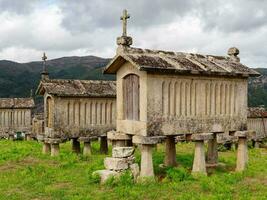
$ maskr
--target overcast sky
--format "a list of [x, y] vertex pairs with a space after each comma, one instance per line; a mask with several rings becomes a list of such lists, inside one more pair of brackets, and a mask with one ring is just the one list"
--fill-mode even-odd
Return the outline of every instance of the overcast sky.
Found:
[[160, 0], [0, 0], [0, 19], [1, 23], [0, 34], [0, 60], [5, 59], [21, 62], [40, 60], [43, 51], [47, 52], [49, 59], [65, 56], [73, 56], [94, 55], [104, 57], [114, 57], [116, 47], [116, 37], [121, 35], [122, 31], [120, 17], [124, 8], [128, 9], [131, 17], [128, 24], [128, 33], [133, 39], [133, 46], [137, 47], [177, 51], [196, 52], [205, 54], [226, 55], [229, 47], [236, 46], [240, 51], [241, 62], [252, 67], [267, 67], [267, 0]]

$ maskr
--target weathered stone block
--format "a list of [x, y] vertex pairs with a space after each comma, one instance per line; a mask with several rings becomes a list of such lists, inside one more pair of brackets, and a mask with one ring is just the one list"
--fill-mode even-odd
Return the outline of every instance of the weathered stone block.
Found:
[[130, 156], [133, 155], [135, 149], [133, 148], [135, 147], [114, 147], [112, 150], [112, 157], [117, 158], [125, 158]]
[[93, 175], [99, 175], [100, 177], [100, 181], [101, 183], [105, 183], [105, 180], [106, 182], [108, 178], [114, 177], [118, 177], [120, 174], [118, 172], [109, 170], [98, 170], [92, 173], [94, 174], [91, 175], [95, 176]]
[[126, 134], [114, 131], [109, 131], [107, 134], [107, 138], [110, 140], [131, 140], [131, 136], [130, 136]]
[[244, 138], [248, 137], [248, 131], [236, 131], [234, 134], [234, 136], [239, 137], [246, 137]]
[[128, 161], [127, 159], [123, 158], [117, 158], [107, 157], [106, 159], [105, 157], [104, 164], [105, 168], [111, 170], [118, 171], [128, 169], [129, 166]]

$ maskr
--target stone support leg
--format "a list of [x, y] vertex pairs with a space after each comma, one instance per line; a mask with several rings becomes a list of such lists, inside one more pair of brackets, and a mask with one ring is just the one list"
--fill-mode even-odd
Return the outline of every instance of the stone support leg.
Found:
[[9, 135], [8, 139], [12, 141], [14, 140], [14, 135]]
[[143, 177], [154, 177], [154, 173], [153, 162], [152, 155], [153, 145], [143, 144], [141, 146], [141, 169], [140, 176]]
[[101, 138], [100, 136], [100, 153], [104, 154], [108, 154], [108, 146], [107, 137], [106, 136], [102, 136]]
[[115, 147], [123, 147], [127, 146], [126, 143], [128, 141], [124, 140], [112, 140], [112, 146]]
[[81, 153], [80, 143], [77, 138], [73, 138], [72, 141], [72, 150], [73, 152], [78, 154]]
[[59, 154], [59, 148], [60, 150], [59, 145], [59, 143], [52, 143], [51, 146], [51, 156], [58, 156]]
[[165, 166], [175, 166], [177, 165], [176, 158], [176, 150], [175, 137], [173, 136], [167, 136], [166, 140], [165, 141], [166, 148], [165, 149], [166, 153], [165, 151], [165, 158], [164, 162]]
[[217, 140], [215, 135], [214, 138], [208, 141], [208, 146], [207, 157], [206, 161], [207, 159], [207, 165], [211, 167], [214, 167], [218, 165], [218, 157]]
[[51, 151], [51, 145], [49, 143], [45, 143], [44, 141], [42, 151], [43, 154], [49, 154]]
[[195, 151], [193, 164], [192, 173], [201, 173], [205, 174], [207, 173], [206, 170], [205, 153], [204, 141], [198, 140], [200, 141], [195, 141]]
[[89, 140], [88, 142], [84, 142], [84, 144], [83, 155], [87, 156], [92, 154], [91, 143]]
[[255, 141], [254, 149], [255, 148], [260, 148], [260, 142], [259, 141]]
[[248, 162], [248, 154], [247, 139], [244, 137], [240, 137], [238, 140], [237, 156], [236, 167], [236, 171], [240, 171], [238, 172], [245, 170]]

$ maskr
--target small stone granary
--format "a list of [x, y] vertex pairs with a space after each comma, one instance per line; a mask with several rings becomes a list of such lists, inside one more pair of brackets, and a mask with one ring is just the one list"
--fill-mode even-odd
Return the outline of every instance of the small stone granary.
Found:
[[259, 147], [259, 145], [263, 140], [267, 138], [267, 112], [264, 108], [260, 107], [251, 107], [249, 108], [248, 109], [248, 130], [254, 130], [256, 133], [255, 138], [253, 138], [253, 140], [255, 143], [255, 147]]
[[101, 142], [101, 152], [107, 153], [107, 144], [106, 133], [111, 130], [115, 129], [116, 91], [116, 85], [114, 81], [73, 80], [49, 79], [45, 64], [46, 60], [46, 56], [44, 54], [44, 68], [41, 81], [36, 92], [39, 95], [43, 95], [44, 99], [44, 124], [45, 128], [44, 133], [44, 140], [43, 153], [51, 151], [51, 155], [57, 155], [59, 152], [59, 143], [72, 138], [72, 147], [73, 151], [79, 153], [80, 151], [80, 142], [84, 142], [84, 154], [89, 154], [91, 151], [90, 140], [100, 138]]
[[165, 165], [172, 166], [176, 165], [175, 137], [182, 134], [186, 134], [186, 139], [195, 142], [195, 154], [192, 172], [206, 173], [204, 141], [209, 141], [207, 160], [208, 164], [217, 165], [217, 145], [216, 138], [218, 134], [228, 132], [239, 138], [239, 146], [237, 162], [237, 170], [243, 170], [247, 162], [246, 148], [247, 136], [247, 79], [251, 76], [258, 76], [259, 73], [240, 63], [238, 48], [230, 48], [227, 56], [218, 56], [144, 49], [130, 47], [133, 39], [127, 35], [126, 28], [128, 16], [126, 9], [121, 18], [123, 22], [123, 35], [117, 38], [117, 54], [105, 68], [104, 73], [109, 74], [116, 74], [117, 84], [117, 122], [116, 133], [108, 134], [108, 139], [113, 139], [115, 144], [124, 145], [126, 140], [130, 140], [141, 147], [141, 176], [154, 176], [152, 157], [152, 146], [164, 140], [166, 141], [166, 150]]
[[0, 133], [1, 137], [9, 137], [10, 139], [14, 139], [15, 133], [20, 132], [25, 134], [26, 139], [30, 138], [31, 136], [31, 120], [32, 110], [35, 106], [33, 98], [0, 98]]

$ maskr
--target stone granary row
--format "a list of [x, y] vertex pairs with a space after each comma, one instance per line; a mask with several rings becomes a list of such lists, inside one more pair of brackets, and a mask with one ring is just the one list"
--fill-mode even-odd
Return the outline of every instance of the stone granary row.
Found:
[[248, 76], [259, 76], [259, 73], [240, 63], [238, 48], [230, 48], [227, 56], [218, 56], [144, 49], [130, 47], [133, 39], [126, 34], [126, 27], [128, 15], [124, 10], [123, 21], [123, 35], [117, 39], [117, 54], [105, 68], [104, 73], [109, 74], [116, 74], [117, 88], [117, 117], [116, 132], [108, 135], [118, 145], [128, 144], [122, 141], [130, 140], [141, 147], [141, 176], [154, 176], [152, 153], [153, 146], [165, 139], [166, 143], [166, 154], [165, 165], [176, 165], [175, 137], [185, 134], [187, 139], [195, 142], [195, 153], [192, 171], [206, 173], [204, 142], [208, 140], [208, 163], [217, 165], [217, 135], [227, 132], [231, 135], [238, 138], [237, 170], [243, 170], [247, 162], [247, 148], [246, 144], [248, 135], [247, 126], [247, 92]]
[[111, 130], [115, 129], [116, 89], [116, 85], [114, 81], [103, 81], [81, 80], [72, 80], [50, 79], [45, 68], [42, 74], [42, 80], [41, 80], [36, 93], [44, 97], [44, 132], [42, 140], [44, 144], [43, 151], [47, 154], [51, 149], [51, 155], [57, 155], [59, 152], [59, 144], [67, 140], [72, 139], [73, 151], [80, 153], [80, 142], [84, 142], [84, 154], [90, 153], [90, 140], [100, 138], [101, 144], [101, 151], [107, 153], [107, 144], [106, 133]]
[[32, 125], [31, 127], [32, 110], [35, 106], [33, 98], [0, 98], [0, 137], [9, 137], [10, 139], [14, 139], [15, 133], [19, 132], [24, 133], [27, 138], [31, 133], [31, 131]]

